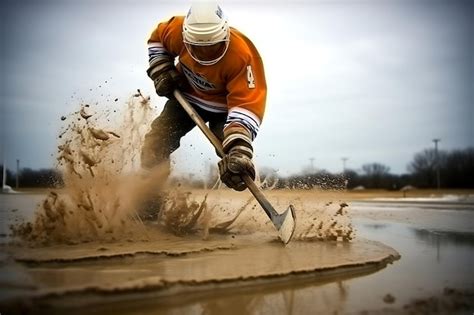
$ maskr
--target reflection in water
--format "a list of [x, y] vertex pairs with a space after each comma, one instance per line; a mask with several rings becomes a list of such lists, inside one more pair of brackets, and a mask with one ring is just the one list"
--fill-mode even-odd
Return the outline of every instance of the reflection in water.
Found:
[[365, 226], [363, 227], [370, 229], [378, 230], [381, 229], [385, 229], [387, 226], [387, 224], [375, 223], [367, 223], [362, 225]]
[[[170, 315], [179, 314], [235, 315], [248, 314], [340, 314], [348, 311], [347, 300], [351, 297], [349, 280], [377, 272], [375, 271], [361, 271], [353, 276], [323, 277], [322, 280], [320, 275], [298, 278], [290, 282], [258, 283], [244, 287], [231, 287], [216, 289], [209, 288], [209, 291], [197, 291], [169, 296], [156, 296], [152, 298], [136, 300], [123, 300], [96, 306], [88, 311], [88, 315], [101, 314], [139, 315], [164, 314]], [[68, 315], [83, 314], [83, 309], [68, 309]], [[55, 307], [50, 314], [63, 314], [64, 310]]]
[[471, 251], [474, 246], [474, 233], [463, 232], [447, 231], [430, 230], [417, 228], [413, 228], [412, 230], [416, 238], [431, 246], [436, 248], [436, 259], [437, 263], [440, 263], [442, 257], [443, 249], [450, 246], [458, 247], [465, 246], [471, 249]]
[[[195, 302], [182, 304], [181, 306], [173, 305], [156, 305], [148, 308], [150, 314], [159, 309], [161, 314], [207, 314], [209, 315], [234, 314], [318, 314], [328, 313], [335, 314], [347, 312], [346, 306], [346, 302], [348, 295], [348, 286], [342, 281], [337, 281], [318, 285], [312, 284], [306, 284], [281, 287], [281, 285], [276, 285], [273, 287], [258, 287], [250, 288], [239, 294], [232, 290], [228, 292], [223, 291], [219, 294], [214, 294], [210, 299], [202, 298]], [[149, 314], [146, 312], [140, 314]]]
[[439, 244], [446, 245], [454, 245], [458, 246], [463, 245], [471, 247], [474, 247], [474, 233], [462, 232], [448, 231], [430, 230], [417, 228], [413, 228], [413, 232], [417, 239], [424, 241], [429, 244], [435, 246], [439, 246]]
[[217, 299], [209, 301], [200, 305], [202, 309], [202, 314], [210, 315], [215, 314], [227, 314], [232, 313], [236, 310], [240, 310], [244, 314], [250, 314], [254, 310], [258, 308], [257, 306], [262, 303], [263, 300], [262, 297], [245, 295], [246, 296], [239, 296], [221, 299]]

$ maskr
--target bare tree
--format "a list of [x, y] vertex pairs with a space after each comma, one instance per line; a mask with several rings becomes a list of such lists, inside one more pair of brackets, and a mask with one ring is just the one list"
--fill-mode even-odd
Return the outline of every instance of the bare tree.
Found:
[[362, 167], [363, 172], [368, 176], [381, 176], [385, 175], [389, 173], [390, 169], [389, 167], [379, 163], [371, 163], [369, 164], [364, 164]]
[[362, 165], [362, 170], [365, 174], [366, 180], [367, 181], [366, 186], [369, 188], [388, 188], [391, 186], [388, 182], [390, 168], [388, 166], [378, 163], [370, 163]]
[[438, 161], [435, 149], [426, 149], [423, 151], [415, 154], [413, 161], [409, 164], [407, 168], [409, 172], [413, 175], [414, 180], [418, 186], [423, 187], [436, 187], [436, 173], [437, 161], [441, 169], [443, 165], [445, 165], [446, 157], [446, 152], [442, 151], [438, 151]]

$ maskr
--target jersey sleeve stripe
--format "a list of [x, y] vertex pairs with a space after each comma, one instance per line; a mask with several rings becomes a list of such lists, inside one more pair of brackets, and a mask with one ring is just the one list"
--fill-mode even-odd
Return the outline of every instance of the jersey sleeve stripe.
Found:
[[235, 122], [240, 124], [249, 130], [253, 140], [255, 139], [258, 133], [260, 124], [260, 119], [256, 115], [249, 111], [245, 109], [241, 108], [233, 108], [229, 111], [227, 121], [224, 127], [225, 128], [230, 124]]
[[161, 43], [157, 42], [153, 42], [148, 44], [148, 48], [149, 62], [156, 58], [172, 58], [171, 54], [167, 51]]
[[238, 107], [234, 107], [228, 112], [237, 115], [245, 116], [248, 119], [253, 122], [253, 124], [257, 126], [258, 129], [259, 125], [260, 127], [261, 121], [257, 115], [256, 115], [252, 112], [246, 109]]

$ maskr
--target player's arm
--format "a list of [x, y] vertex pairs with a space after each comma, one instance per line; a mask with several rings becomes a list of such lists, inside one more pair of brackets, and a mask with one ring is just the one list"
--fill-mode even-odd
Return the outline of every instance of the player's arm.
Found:
[[266, 92], [266, 85], [262, 60], [258, 57], [245, 62], [229, 81], [227, 85], [228, 94], [227, 99], [229, 110], [227, 120], [224, 129], [224, 133], [223, 148], [226, 155], [219, 164], [221, 179], [227, 186], [237, 190], [242, 190], [246, 188], [239, 174], [246, 173], [255, 179], [255, 169], [252, 162], [253, 154], [253, 148], [252, 143], [257, 135], [265, 110]]
[[227, 120], [224, 130], [224, 150], [227, 154], [235, 144], [243, 145], [248, 147], [252, 151], [252, 142], [256, 137], [264, 115], [267, 90], [262, 61], [259, 57], [255, 57], [242, 64], [238, 72], [229, 81], [227, 85], [228, 94], [227, 101], [229, 108]]
[[182, 37], [181, 33], [182, 17], [172, 17], [169, 21], [160, 23], [152, 33], [148, 41], [148, 45], [149, 67], [147, 71], [148, 76], [153, 80], [157, 94], [160, 96], [165, 96], [170, 97], [175, 89], [180, 87], [183, 82], [183, 76], [176, 70], [174, 61], [179, 52], [182, 48]]

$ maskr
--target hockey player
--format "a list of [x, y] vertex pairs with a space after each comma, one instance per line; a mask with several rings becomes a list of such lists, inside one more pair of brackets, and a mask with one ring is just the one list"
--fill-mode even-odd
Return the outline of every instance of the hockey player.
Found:
[[248, 38], [237, 30], [229, 26], [228, 21], [218, 3], [209, 2], [194, 2], [186, 16], [175, 16], [165, 22], [160, 23], [152, 33], [148, 41], [149, 65], [148, 76], [153, 80], [157, 95], [169, 98], [163, 110], [151, 125], [151, 129], [145, 138], [141, 156], [143, 168], [150, 169], [162, 163], [169, 163], [170, 154], [180, 146], [180, 139], [196, 126], [173, 96], [173, 90], [178, 89], [209, 125], [213, 133], [222, 141], [225, 154], [218, 164], [221, 181], [229, 187], [239, 191], [245, 190], [246, 186], [240, 175], [246, 173], [255, 180], [255, 170], [252, 162], [253, 154], [252, 143], [257, 134], [264, 114], [266, 97], [266, 85], [262, 60], [256, 48]]

